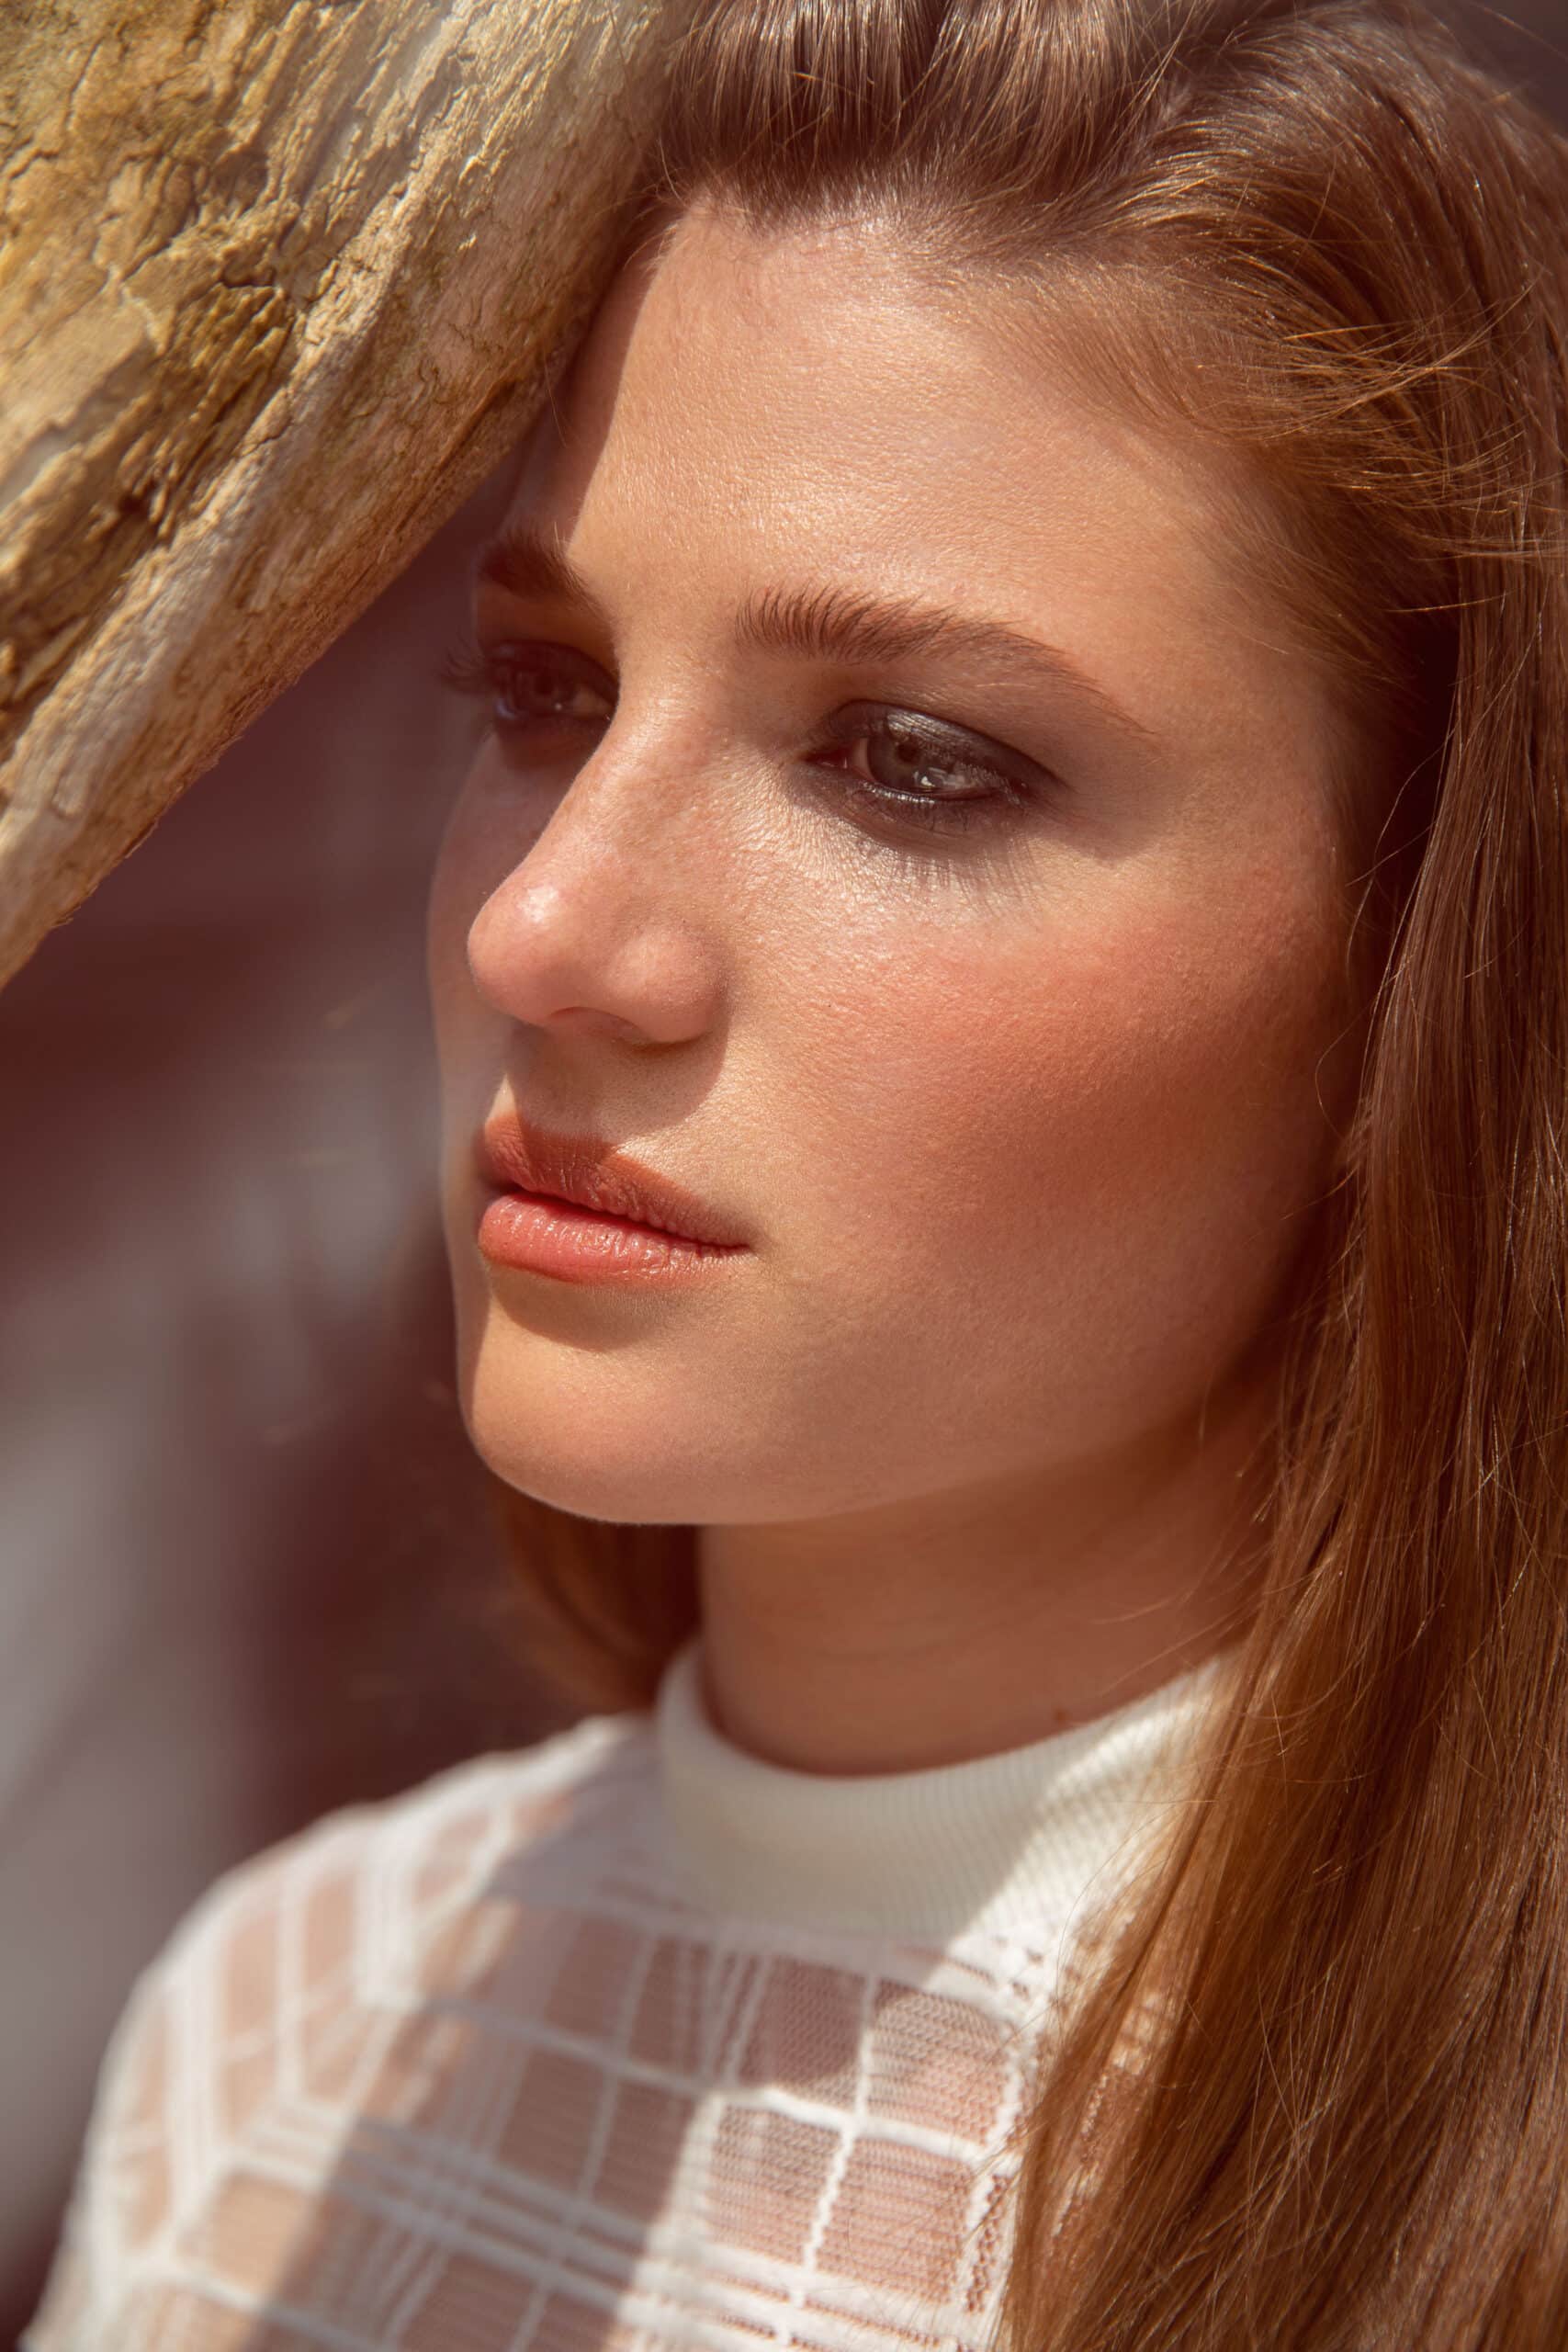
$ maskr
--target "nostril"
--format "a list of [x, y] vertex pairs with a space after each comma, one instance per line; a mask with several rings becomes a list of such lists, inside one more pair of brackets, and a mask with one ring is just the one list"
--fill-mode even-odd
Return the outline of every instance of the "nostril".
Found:
[[647, 1033], [636, 1023], [608, 1012], [586, 1007], [566, 1007], [550, 1016], [555, 1023], [623, 1039], [632, 1043], [648, 1043]]

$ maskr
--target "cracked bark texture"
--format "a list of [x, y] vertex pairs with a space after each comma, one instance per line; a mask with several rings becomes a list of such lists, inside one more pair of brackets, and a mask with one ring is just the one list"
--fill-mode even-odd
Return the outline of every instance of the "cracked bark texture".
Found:
[[0, 982], [409, 560], [525, 432], [600, 297], [648, 151], [671, 47], [689, 12], [685, 0], [19, 0], [0, 6]]

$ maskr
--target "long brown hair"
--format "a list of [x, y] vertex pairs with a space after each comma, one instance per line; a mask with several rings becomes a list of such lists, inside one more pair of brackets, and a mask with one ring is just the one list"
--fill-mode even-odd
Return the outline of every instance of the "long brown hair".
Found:
[[[1364, 1026], [1358, 1096], [1284, 1351], [1265, 1579], [1190, 1804], [1050, 2043], [1023, 2139], [1004, 2339], [1016, 2352], [1568, 2346], [1568, 147], [1431, 15], [1404, 0], [705, 0], [680, 57], [642, 224], [710, 196], [765, 229], [875, 209], [934, 286], [1083, 299], [1120, 397], [1235, 454], [1258, 495], [1243, 549], [1344, 685], [1343, 798]], [[642, 1706], [697, 1614], [694, 1530], [581, 1521], [503, 1490], [542, 1663], [574, 1698], [601, 1710]]]

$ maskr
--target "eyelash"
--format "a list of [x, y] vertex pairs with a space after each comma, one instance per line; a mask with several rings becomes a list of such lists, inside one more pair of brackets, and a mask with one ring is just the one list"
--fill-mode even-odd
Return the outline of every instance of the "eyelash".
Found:
[[[950, 770], [987, 778], [987, 789], [947, 797], [898, 790], [844, 767], [837, 770], [851, 796], [883, 818], [934, 831], [959, 832], [1022, 811], [1057, 781], [1019, 754], [1011, 755], [1021, 774], [972, 752], [960, 729], [893, 707], [861, 702], [848, 706], [825, 724], [829, 747], [847, 752], [862, 741], [913, 741], [927, 763], [945, 763]], [[499, 702], [520, 652], [528, 651], [552, 658], [570, 673], [571, 650], [539, 640], [511, 640], [490, 649], [466, 632], [450, 645], [434, 670], [439, 684], [465, 697]], [[498, 734], [530, 725], [525, 717], [508, 719], [492, 708], [490, 724]], [[567, 716], [556, 722], [568, 727], [588, 723]]]

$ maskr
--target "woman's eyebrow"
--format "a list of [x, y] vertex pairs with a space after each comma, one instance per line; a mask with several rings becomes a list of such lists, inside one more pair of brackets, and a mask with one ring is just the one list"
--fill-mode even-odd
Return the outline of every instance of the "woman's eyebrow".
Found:
[[1064, 652], [999, 621], [962, 614], [920, 596], [881, 596], [826, 582], [818, 586], [771, 589], [749, 599], [735, 618], [737, 645], [826, 661], [871, 664], [934, 653], [978, 661], [997, 673], [1011, 675], [1027, 686], [1045, 681], [1076, 695], [1100, 718], [1144, 749], [1159, 740]]
[[[1066, 654], [999, 621], [962, 614], [919, 596], [879, 596], [830, 583], [764, 590], [749, 597], [734, 617], [733, 640], [737, 647], [852, 665], [881, 663], [933, 653], [977, 660], [1029, 686], [1044, 680], [1073, 694], [1099, 717], [1144, 750], [1156, 745], [1159, 738], [1116, 701]], [[503, 527], [479, 553], [474, 578], [522, 596], [555, 599], [588, 611], [607, 628], [608, 616], [555, 533], [519, 522]]]

